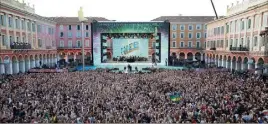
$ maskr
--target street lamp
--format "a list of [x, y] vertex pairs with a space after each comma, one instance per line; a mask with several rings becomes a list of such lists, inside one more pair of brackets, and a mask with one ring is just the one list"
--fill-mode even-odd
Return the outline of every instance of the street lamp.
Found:
[[81, 6], [80, 9], [78, 12], [78, 18], [81, 23], [81, 29], [82, 35], [81, 33], [82, 41], [82, 70], [85, 71], [85, 60], [84, 45], [84, 22], [87, 22], [88, 19], [84, 18], [83, 12], [83, 8]]

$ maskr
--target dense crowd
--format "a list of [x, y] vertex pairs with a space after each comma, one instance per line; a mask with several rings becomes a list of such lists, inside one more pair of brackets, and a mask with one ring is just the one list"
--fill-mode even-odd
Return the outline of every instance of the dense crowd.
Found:
[[[111, 122], [136, 123], [180, 123], [178, 122], [193, 123], [240, 123], [244, 122], [253, 123], [268, 123], [268, 88], [267, 84], [258, 78], [252, 75], [246, 76], [237, 76], [225, 71], [220, 71], [216, 69], [210, 69], [203, 71], [158, 71], [154, 73], [144, 74], [119, 74], [102, 71], [98, 71], [46, 74], [22, 74], [11, 77], [6, 82], [1, 84], [0, 93], [0, 122], [11, 122], [44, 123], [48, 122], [53, 123], [107, 123]], [[172, 102], [167, 94], [180, 91], [182, 99], [176, 103]]]

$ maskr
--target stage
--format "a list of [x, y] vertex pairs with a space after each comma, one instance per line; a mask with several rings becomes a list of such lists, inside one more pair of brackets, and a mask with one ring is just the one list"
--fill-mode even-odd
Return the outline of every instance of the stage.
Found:
[[[111, 69], [118, 68], [120, 72], [121, 71], [124, 71], [124, 67], [128, 68], [127, 67], [128, 65], [132, 66], [133, 71], [136, 67], [137, 67], [139, 71], [143, 69], [144, 68], [153, 68], [152, 63], [102, 63], [101, 65], [95, 66], [85, 66], [85, 70], [95, 70], [99, 68], [104, 69]], [[170, 66], [156, 65], [158, 66], [154, 66], [154, 68], [158, 68], [159, 69], [161, 68], [169, 70], [178, 70], [187, 69], [184, 67], [178, 67]], [[78, 66], [77, 69], [79, 71], [83, 70], [82, 69], [82, 66]]]

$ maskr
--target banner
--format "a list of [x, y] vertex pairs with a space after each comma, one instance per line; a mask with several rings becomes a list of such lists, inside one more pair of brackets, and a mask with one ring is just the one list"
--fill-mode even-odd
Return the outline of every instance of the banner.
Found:
[[59, 73], [68, 72], [68, 70], [66, 69], [30, 69], [29, 72], [32, 73]]

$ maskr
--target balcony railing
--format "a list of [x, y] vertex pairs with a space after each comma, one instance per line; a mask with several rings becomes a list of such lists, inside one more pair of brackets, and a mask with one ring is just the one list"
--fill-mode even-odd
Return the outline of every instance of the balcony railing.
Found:
[[10, 46], [11, 49], [31, 49], [31, 44], [27, 43], [19, 43], [15, 42], [17, 43], [12, 43]]
[[230, 45], [230, 51], [248, 51], [250, 50], [246, 47], [241, 47], [243, 46], [237, 47], [232, 47], [232, 45]]
[[203, 50], [203, 48], [201, 47], [180, 47], [180, 49], [192, 49]]
[[61, 47], [59, 46], [56, 48], [61, 49], [71, 49], [82, 48], [82, 46], [75, 46], [69, 47], [71, 46], [67, 46]]
[[216, 48], [214, 47], [212, 48], [209, 49], [211, 50], [216, 50]]

